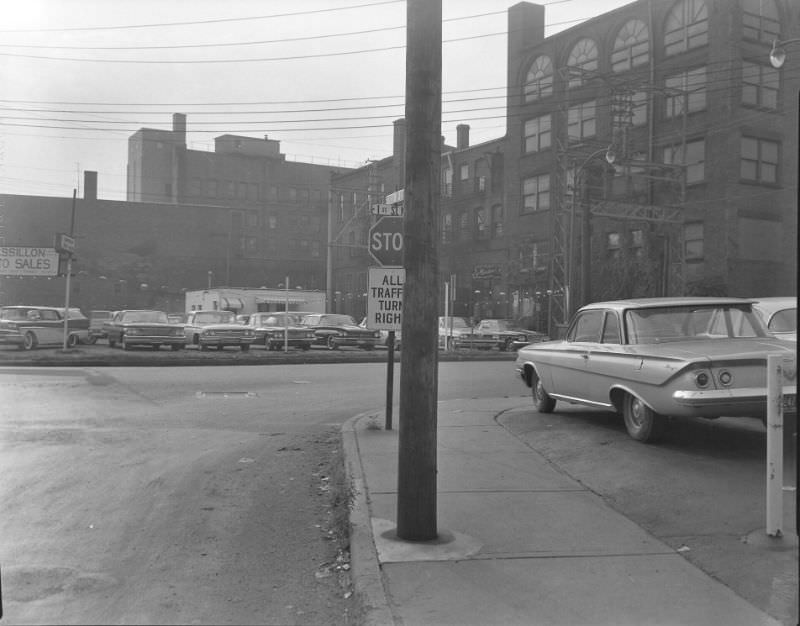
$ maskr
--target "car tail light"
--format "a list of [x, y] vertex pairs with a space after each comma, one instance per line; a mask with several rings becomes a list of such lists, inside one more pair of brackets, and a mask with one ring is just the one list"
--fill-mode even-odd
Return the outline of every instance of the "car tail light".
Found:
[[718, 379], [721, 385], [727, 387], [731, 386], [733, 382], [733, 377], [732, 373], [728, 370], [721, 370], [718, 375]]
[[707, 388], [711, 380], [710, 374], [706, 371], [700, 371], [694, 374], [695, 384], [700, 388]]

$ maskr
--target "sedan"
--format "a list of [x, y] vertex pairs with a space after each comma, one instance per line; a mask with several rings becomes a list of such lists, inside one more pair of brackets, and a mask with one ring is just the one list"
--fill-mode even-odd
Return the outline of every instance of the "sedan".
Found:
[[[38, 347], [63, 345], [65, 332], [65, 309], [61, 307], [12, 305], [0, 307], [0, 344], [12, 344], [24, 350], [31, 350]], [[89, 321], [78, 308], [69, 308], [66, 342], [67, 347], [73, 347], [80, 343], [89, 343]]]
[[255, 334], [255, 343], [262, 344], [269, 350], [281, 350], [284, 346], [297, 348], [308, 351], [315, 340], [314, 330], [302, 324], [302, 319], [305, 314], [296, 312], [272, 312], [270, 313], [255, 313], [249, 316], [247, 325]]
[[791, 341], [796, 342], [797, 338], [797, 297], [767, 297], [756, 299], [753, 304], [754, 309], [761, 318], [770, 333], [777, 337]]
[[326, 346], [329, 350], [335, 350], [342, 346], [350, 346], [357, 347], [367, 350], [372, 350], [380, 340], [380, 332], [360, 327], [351, 315], [314, 313], [302, 317], [302, 324], [311, 328], [315, 334], [315, 343]]
[[198, 347], [202, 350], [207, 350], [213, 347], [221, 351], [226, 347], [236, 347], [244, 352], [248, 351], [255, 338], [255, 333], [252, 329], [237, 322], [235, 313], [228, 311], [201, 310], [187, 313], [184, 329], [187, 343]]
[[173, 351], [181, 350], [186, 344], [183, 325], [169, 323], [166, 312], [155, 310], [123, 310], [115, 312], [112, 318], [104, 324], [103, 329], [107, 336], [109, 346], [113, 348], [118, 344], [126, 351], [135, 346], [148, 346], [157, 351], [161, 345], [169, 345]]
[[[622, 413], [627, 431], [634, 439], [644, 442], [657, 441], [666, 427], [666, 416], [686, 416], [712, 419], [720, 417], [766, 417], [766, 360], [768, 354], [777, 353], [797, 356], [794, 345], [770, 335], [753, 309], [753, 301], [736, 298], [650, 298], [595, 303], [579, 308], [568, 326], [565, 339], [528, 345], [519, 350], [515, 364], [517, 373], [532, 391], [534, 405], [539, 412], [548, 413], [554, 411], [557, 401], [607, 409]], [[795, 406], [796, 388], [787, 384], [784, 388], [785, 406]]]
[[512, 319], [482, 319], [474, 330], [474, 335], [479, 342], [486, 343], [491, 347], [497, 347], [500, 351], [515, 350], [525, 345], [548, 340], [547, 336], [539, 332], [520, 328]]

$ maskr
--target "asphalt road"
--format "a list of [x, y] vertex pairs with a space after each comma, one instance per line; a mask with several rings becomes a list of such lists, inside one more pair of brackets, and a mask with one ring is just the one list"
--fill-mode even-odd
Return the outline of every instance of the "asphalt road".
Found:
[[[382, 406], [385, 399], [385, 364], [348, 364], [230, 367], [0, 368], [0, 477], [0, 499], [7, 514], [0, 516], [0, 562], [6, 623], [338, 624], [351, 623], [355, 609], [336, 559], [340, 556], [332, 540], [327, 496], [343, 421], [364, 410]], [[520, 393], [508, 362], [443, 364], [440, 379], [444, 397]]]

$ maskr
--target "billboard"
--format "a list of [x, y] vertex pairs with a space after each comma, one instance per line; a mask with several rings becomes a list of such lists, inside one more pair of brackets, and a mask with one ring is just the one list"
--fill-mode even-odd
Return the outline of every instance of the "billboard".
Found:
[[6, 246], [8, 247], [0, 247], [0, 276], [41, 276], [50, 277], [58, 275], [59, 256], [55, 248]]

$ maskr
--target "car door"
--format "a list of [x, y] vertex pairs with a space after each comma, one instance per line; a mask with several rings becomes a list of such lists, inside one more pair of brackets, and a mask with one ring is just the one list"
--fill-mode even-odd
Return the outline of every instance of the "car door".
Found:
[[592, 348], [600, 343], [605, 311], [600, 309], [589, 309], [578, 313], [568, 329], [565, 341], [557, 355], [553, 355], [551, 365], [551, 372], [553, 389], [548, 391], [552, 395], [583, 402], [590, 401], [594, 394], [590, 393], [591, 380], [587, 368], [587, 363]]
[[39, 330], [37, 330], [39, 345], [56, 345], [63, 342], [64, 326], [64, 319], [56, 309], [40, 309]]
[[585, 360], [586, 368], [585, 391], [587, 400], [595, 404], [611, 407], [609, 390], [614, 382], [618, 382], [629, 376], [633, 368], [634, 357], [623, 351], [621, 331], [621, 322], [618, 312], [613, 310], [604, 311], [599, 341], [588, 346]]

